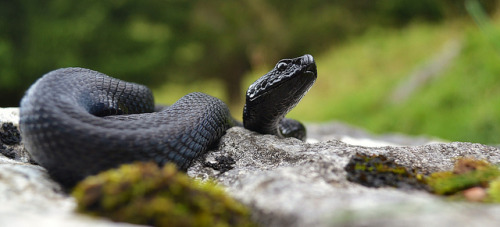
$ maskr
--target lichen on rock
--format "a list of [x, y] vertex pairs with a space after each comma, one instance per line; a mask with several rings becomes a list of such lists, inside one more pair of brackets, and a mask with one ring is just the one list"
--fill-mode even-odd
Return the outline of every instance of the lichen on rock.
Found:
[[14, 124], [10, 122], [6, 123], [2, 123], [0, 133], [0, 140], [3, 144], [12, 145], [19, 144], [21, 140], [20, 132]]
[[76, 199], [78, 204], [77, 211], [97, 216], [103, 216], [115, 221], [156, 226], [252, 226], [249, 211], [242, 205], [226, 195], [224, 191], [212, 182], [202, 182], [191, 179], [186, 174], [179, 172], [173, 163], [161, 168], [152, 163], [135, 163], [123, 165], [116, 169], [106, 171], [97, 175], [86, 178], [75, 187], [72, 194]]
[[[9, 122], [3, 122], [2, 124], [2, 119], [0, 119], [0, 154], [10, 159], [18, 161], [25, 162], [34, 163], [30, 156], [24, 147], [21, 142], [21, 137], [20, 132], [17, 126], [17, 123]], [[5, 115], [0, 112], [0, 116]]]
[[378, 187], [388, 186], [405, 189], [427, 189], [423, 175], [418, 173], [415, 169], [410, 169], [396, 163], [391, 159], [383, 155], [368, 155], [357, 153], [356, 155], [352, 156], [349, 162], [346, 166], [345, 169], [347, 173], [347, 180], [369, 187], [379, 188]]

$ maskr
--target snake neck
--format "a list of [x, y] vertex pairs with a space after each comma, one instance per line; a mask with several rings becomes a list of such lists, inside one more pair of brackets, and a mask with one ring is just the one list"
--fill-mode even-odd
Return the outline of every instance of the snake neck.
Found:
[[[247, 92], [245, 105], [243, 113], [243, 124], [245, 128], [263, 134], [270, 134], [282, 137], [295, 137], [303, 140], [305, 137], [305, 128], [299, 122], [293, 123], [287, 121], [284, 125], [283, 120], [288, 112], [293, 109], [307, 92], [316, 80], [317, 74], [315, 61], [311, 55], [304, 55], [304, 56], [292, 59], [284, 59], [278, 62], [274, 69], [254, 82], [249, 88]], [[295, 136], [294, 130], [301, 130], [304, 129], [304, 136]], [[294, 127], [289, 127], [292, 123]], [[299, 123], [300, 126], [294, 125]]]
[[279, 124], [280, 120], [284, 117], [284, 114], [270, 114], [270, 109], [262, 106], [262, 108], [267, 109], [266, 114], [262, 114], [262, 110], [257, 103], [257, 105], [248, 105], [248, 103], [244, 105], [243, 118], [243, 125], [246, 129], [257, 132], [261, 134], [268, 134], [275, 135], [279, 137], [284, 137], [279, 129]]

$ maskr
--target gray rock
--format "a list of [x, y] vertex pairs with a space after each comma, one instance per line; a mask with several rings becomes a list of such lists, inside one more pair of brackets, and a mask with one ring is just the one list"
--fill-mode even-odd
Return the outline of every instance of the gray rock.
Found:
[[[449, 202], [442, 198], [420, 190], [401, 190], [387, 187], [383, 188], [369, 188], [347, 181], [345, 167], [351, 157], [357, 153], [372, 154], [383, 154], [400, 164], [410, 168], [415, 168], [424, 173], [451, 169], [455, 158], [463, 156], [484, 159], [494, 163], [500, 163], [500, 151], [496, 148], [479, 144], [465, 143], [434, 143], [425, 145], [406, 147], [396, 146], [372, 147], [350, 145], [337, 140], [321, 140], [328, 137], [328, 126], [319, 126], [321, 130], [309, 127], [309, 133], [316, 136], [314, 142], [304, 142], [294, 139], [278, 139], [274, 136], [260, 135], [238, 127], [230, 129], [222, 139], [218, 148], [199, 160], [187, 171], [190, 176], [204, 180], [213, 178], [226, 188], [228, 193], [250, 207], [253, 212], [253, 218], [263, 226], [463, 226], [496, 226], [500, 221], [500, 206], [468, 203]], [[61, 190], [59, 186], [50, 179], [44, 168], [29, 163], [29, 160], [13, 160], [0, 155], [0, 222], [0, 226], [125, 226], [129, 224], [112, 222], [102, 219], [96, 219], [75, 213], [75, 201]], [[371, 145], [388, 143], [388, 141], [374, 141], [380, 137], [369, 135], [365, 138], [361, 136], [355, 137], [360, 140], [364, 139]], [[6, 116], [12, 116], [13, 109], [0, 109], [0, 122], [12, 121], [17, 124], [17, 118], [5, 120], [1, 112], [11, 112]], [[414, 142], [411, 137], [404, 136], [410, 143], [423, 144], [436, 141]], [[216, 166], [228, 171], [214, 170]], [[357, 131], [346, 126], [346, 130]], [[226, 165], [231, 165], [233, 169], [228, 169]]]
[[[222, 140], [218, 149], [210, 153], [201, 161], [187, 171], [190, 176], [202, 179], [213, 178], [225, 186], [230, 194], [253, 209], [255, 219], [264, 226], [423, 226], [427, 225], [438, 226], [462, 226], [466, 225], [493, 226], [500, 221], [500, 216], [495, 214], [500, 211], [499, 205], [483, 205], [466, 203], [448, 202], [437, 196], [432, 195], [424, 191], [410, 190], [405, 191], [392, 188], [369, 188], [347, 181], [345, 167], [351, 157], [356, 153], [373, 154], [382, 154], [395, 160], [398, 164], [427, 173], [452, 169], [456, 157], [469, 157], [487, 160], [494, 163], [500, 163], [500, 153], [497, 148], [471, 143], [444, 143], [410, 147], [377, 147], [373, 148], [349, 145], [336, 140], [314, 143], [304, 143], [295, 139], [278, 139], [273, 136], [256, 134], [242, 128], [231, 128]], [[205, 166], [203, 162], [215, 163], [221, 156], [234, 158], [234, 168], [224, 173]]]
[[[14, 145], [4, 145], [8, 149], [12, 149], [15, 154], [12, 158], [8, 158], [0, 153], [0, 226], [98, 226], [134, 226], [126, 223], [117, 223], [102, 219], [98, 219], [79, 214], [74, 211], [76, 206], [74, 199], [63, 192], [60, 186], [50, 179], [45, 169], [37, 165], [30, 163], [29, 156], [21, 143]], [[18, 108], [0, 108], [0, 124], [10, 122], [17, 126], [19, 121]]]
[[76, 205], [74, 199], [62, 191], [59, 185], [50, 179], [45, 169], [39, 166], [9, 159], [0, 154], [0, 226], [95, 226], [132, 226], [132, 225], [121, 223], [116, 223], [102, 219], [96, 219], [74, 212]]
[[308, 142], [315, 142], [333, 140], [338, 140], [350, 144], [370, 147], [385, 146], [413, 146], [445, 142], [443, 140], [426, 136], [410, 136], [399, 133], [388, 133], [380, 135], [375, 135], [363, 129], [359, 128], [340, 122], [334, 122], [320, 123], [310, 123], [306, 125], [308, 130]]
[[19, 108], [12, 107], [10, 108], [0, 108], [0, 121], [1, 123], [6, 122], [10, 122], [18, 126], [19, 120]]
[[[23, 143], [3, 143], [4, 137], [0, 141], [0, 153], [15, 160], [23, 162], [28, 162], [26, 163], [32, 162], [31, 158], [29, 154], [22, 144]], [[19, 108], [0, 108], [0, 135], [6, 135], [6, 137], [17, 137], [10, 134], [3, 129], [4, 124], [11, 124], [18, 129], [19, 117]], [[6, 138], [9, 140], [13, 141], [13, 138]], [[17, 136], [19, 138], [14, 138], [20, 140], [20, 135]], [[15, 129], [17, 132], [19, 130]]]

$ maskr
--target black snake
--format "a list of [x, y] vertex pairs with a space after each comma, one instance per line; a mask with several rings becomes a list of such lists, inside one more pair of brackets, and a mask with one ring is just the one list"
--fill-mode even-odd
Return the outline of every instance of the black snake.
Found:
[[[229, 127], [242, 125], [232, 118], [227, 107], [221, 100], [202, 93], [190, 93], [168, 107], [155, 111], [154, 101], [151, 91], [145, 86], [116, 79], [92, 70], [80, 68], [61, 68], [45, 74], [29, 88], [20, 104], [20, 127], [24, 145], [35, 161], [47, 169], [52, 178], [64, 185], [69, 187], [85, 177], [122, 164], [137, 161], [154, 161], [161, 165], [170, 162], [176, 163], [180, 169], [186, 170], [195, 158], [212, 148]], [[283, 118], [300, 100], [310, 88], [316, 79], [317, 74], [315, 61], [311, 55], [305, 55], [297, 58], [280, 60], [272, 70], [253, 83], [247, 91], [243, 117], [243, 126], [248, 129], [263, 134], [271, 134], [283, 137], [305, 138], [305, 128], [298, 121]]]

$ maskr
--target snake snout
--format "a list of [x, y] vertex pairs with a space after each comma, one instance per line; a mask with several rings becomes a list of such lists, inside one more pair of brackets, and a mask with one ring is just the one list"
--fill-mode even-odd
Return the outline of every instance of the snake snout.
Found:
[[307, 55], [303, 55], [300, 59], [301, 59], [301, 63], [305, 65], [308, 64], [315, 64], [315, 62], [313, 56], [309, 54], [305, 54]]
[[312, 55], [306, 54], [300, 58], [300, 63], [305, 66], [305, 68], [304, 72], [309, 73], [316, 75], [317, 75], [317, 69], [315, 61]]

